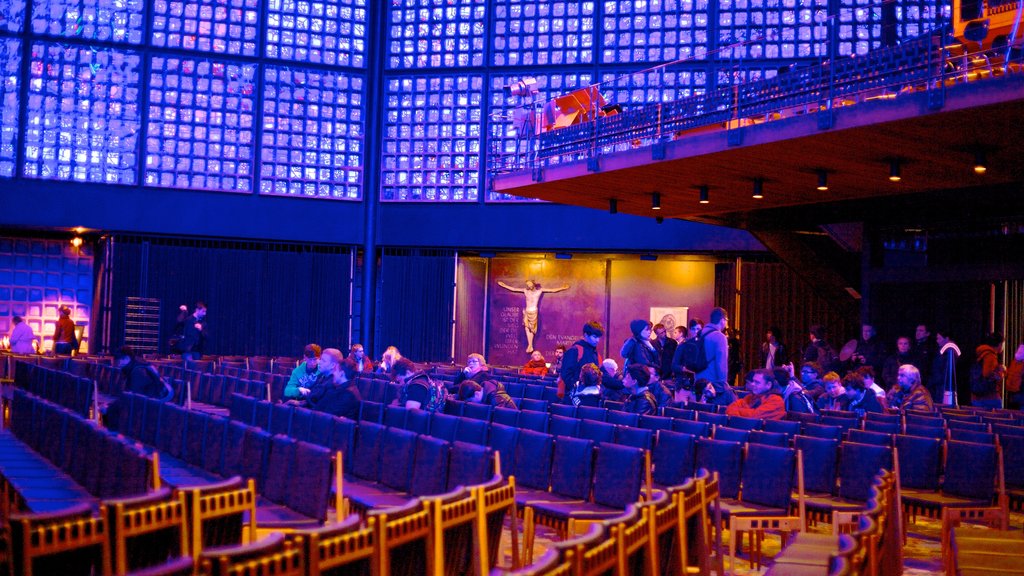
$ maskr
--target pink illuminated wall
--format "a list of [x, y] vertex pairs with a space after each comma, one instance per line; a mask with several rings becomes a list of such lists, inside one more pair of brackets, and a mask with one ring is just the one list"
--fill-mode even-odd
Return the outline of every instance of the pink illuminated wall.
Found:
[[32, 239], [0, 237], [0, 337], [8, 336], [13, 326], [12, 316], [21, 316], [41, 341], [44, 350], [52, 350], [52, 337], [58, 317], [57, 309], [61, 305], [68, 305], [72, 311], [71, 316], [77, 325], [86, 328], [80, 352], [88, 352], [93, 286], [93, 255], [90, 246], [86, 245], [76, 248], [67, 240]]

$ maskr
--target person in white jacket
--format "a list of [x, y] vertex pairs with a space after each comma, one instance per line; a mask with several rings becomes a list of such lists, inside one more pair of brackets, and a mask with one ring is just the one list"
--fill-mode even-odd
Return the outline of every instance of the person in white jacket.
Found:
[[14, 325], [10, 333], [9, 339], [11, 351], [17, 354], [32, 354], [36, 351], [33, 344], [36, 337], [31, 327], [19, 316], [14, 316], [12, 320]]

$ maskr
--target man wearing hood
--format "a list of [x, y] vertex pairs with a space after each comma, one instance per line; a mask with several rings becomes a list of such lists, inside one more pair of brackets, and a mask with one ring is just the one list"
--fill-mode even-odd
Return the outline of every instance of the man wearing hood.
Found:
[[975, 374], [980, 372], [980, 383], [972, 382], [971, 404], [976, 407], [1001, 408], [1002, 402], [1000, 385], [1006, 370], [999, 360], [999, 355], [1003, 352], [1004, 338], [1000, 333], [991, 333], [984, 339], [983, 343], [976, 348], [976, 363], [978, 367], [972, 370], [972, 379], [975, 379]]
[[599, 365], [603, 362], [597, 349], [597, 347], [604, 332], [603, 327], [598, 321], [591, 321], [583, 326], [583, 337], [566, 350], [562, 360], [562, 367], [559, 374], [558, 391], [559, 398], [565, 398], [565, 392], [574, 388], [579, 379], [581, 367], [591, 363]]
[[652, 330], [650, 321], [637, 319], [630, 322], [630, 329], [633, 335], [623, 343], [620, 354], [624, 359], [624, 371], [633, 364], [637, 364], [654, 368], [657, 372], [660, 368], [660, 355], [649, 338]]
[[459, 399], [463, 401], [471, 401], [476, 403], [487, 404], [495, 408], [518, 409], [510, 395], [506, 391], [502, 383], [495, 380], [485, 380], [479, 384], [470, 380], [463, 383], [459, 389]]

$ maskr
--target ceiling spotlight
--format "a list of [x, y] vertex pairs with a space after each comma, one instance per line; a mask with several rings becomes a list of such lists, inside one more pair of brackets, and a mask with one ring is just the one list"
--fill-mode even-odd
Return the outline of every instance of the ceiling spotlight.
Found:
[[652, 210], [661, 210], [661, 197], [659, 192], [654, 192], [650, 195], [652, 196]]
[[823, 170], [817, 170], [818, 181], [816, 189], [819, 191], [828, 191], [828, 175], [827, 171]]
[[512, 96], [525, 97], [537, 94], [539, 91], [537, 87], [538, 81], [532, 77], [527, 77], [504, 87], [504, 89], [506, 96]]
[[617, 199], [613, 198], [609, 200], [609, 213], [612, 214], [617, 214], [618, 212], [618, 206]]
[[764, 199], [763, 188], [763, 179], [755, 179], [753, 183], [753, 190], [752, 197], [755, 199]]
[[709, 204], [709, 190], [708, 186], [704, 185], [699, 187], [699, 204]]
[[987, 169], [986, 155], [984, 150], [979, 150], [975, 152], [973, 169], [976, 174], [982, 174], [986, 173]]
[[889, 180], [893, 182], [901, 182], [901, 164], [898, 159], [894, 159], [890, 161], [890, 169]]
[[76, 236], [71, 239], [71, 243], [75, 248], [79, 248], [82, 244], [83, 240], [80, 236]]

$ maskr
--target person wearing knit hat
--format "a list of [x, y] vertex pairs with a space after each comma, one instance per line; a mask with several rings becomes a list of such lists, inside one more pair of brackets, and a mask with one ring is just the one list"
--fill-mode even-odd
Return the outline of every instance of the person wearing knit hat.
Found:
[[620, 355], [624, 358], [624, 370], [632, 365], [637, 364], [653, 368], [657, 374], [660, 369], [660, 356], [650, 340], [651, 330], [651, 322], [641, 319], [637, 319], [630, 322], [631, 337], [625, 341], [620, 351]]

